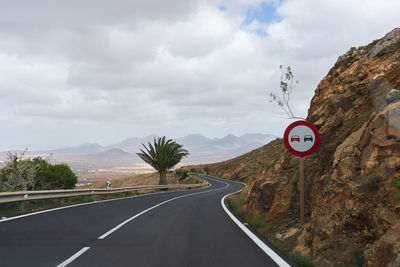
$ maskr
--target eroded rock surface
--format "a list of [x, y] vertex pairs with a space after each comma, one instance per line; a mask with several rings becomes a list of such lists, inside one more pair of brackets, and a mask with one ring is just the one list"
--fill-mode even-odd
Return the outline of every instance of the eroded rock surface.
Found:
[[[340, 57], [334, 66], [318, 85], [311, 103], [307, 119], [316, 125], [321, 135], [321, 144], [315, 154], [305, 159], [306, 223], [299, 238], [296, 249], [317, 259], [321, 266], [350, 266], [355, 264], [350, 253], [356, 249], [364, 249], [365, 266], [400, 266], [400, 205], [395, 190], [394, 181], [400, 178], [400, 103], [397, 99], [397, 92], [400, 88], [400, 29], [396, 28], [383, 38], [363, 47], [350, 49], [346, 54]], [[249, 211], [256, 210], [264, 214], [267, 221], [278, 221], [280, 228], [276, 233], [283, 233], [288, 229], [298, 226], [299, 209], [298, 176], [298, 159], [287, 152], [281, 140], [275, 140], [269, 144], [240, 157], [225, 162], [208, 165], [214, 176], [221, 172], [223, 177], [243, 181], [248, 184], [247, 189], [246, 207]]]

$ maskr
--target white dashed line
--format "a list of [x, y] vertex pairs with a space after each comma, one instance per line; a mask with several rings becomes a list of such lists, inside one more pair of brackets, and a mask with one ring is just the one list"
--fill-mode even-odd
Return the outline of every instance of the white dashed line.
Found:
[[56, 266], [57, 267], [64, 267], [71, 263], [72, 262], [77, 258], [86, 252], [86, 251], [90, 249], [90, 247], [84, 247], [72, 256], [63, 262]]

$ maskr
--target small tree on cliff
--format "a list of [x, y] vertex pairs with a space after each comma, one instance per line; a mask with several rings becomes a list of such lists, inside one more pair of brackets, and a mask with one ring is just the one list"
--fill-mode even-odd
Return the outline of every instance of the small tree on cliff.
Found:
[[294, 81], [294, 76], [292, 70], [290, 66], [287, 66], [285, 69], [283, 65], [280, 65], [281, 74], [280, 83], [280, 91], [276, 90], [275, 93], [270, 93], [270, 101], [268, 102], [276, 102], [285, 112], [289, 118], [300, 119], [305, 119], [303, 118], [294, 116], [294, 115], [290, 107], [290, 98], [293, 91], [293, 90], [298, 83], [298, 81]]
[[166, 175], [169, 169], [173, 168], [177, 164], [185, 157], [189, 155], [188, 151], [181, 147], [183, 146], [170, 139], [166, 140], [165, 135], [164, 137], [154, 138], [154, 142], [153, 146], [149, 141], [147, 148], [143, 143], [144, 150], [140, 148], [141, 152], [137, 154], [140, 158], [157, 170], [160, 176], [159, 185], [166, 185], [167, 183]]

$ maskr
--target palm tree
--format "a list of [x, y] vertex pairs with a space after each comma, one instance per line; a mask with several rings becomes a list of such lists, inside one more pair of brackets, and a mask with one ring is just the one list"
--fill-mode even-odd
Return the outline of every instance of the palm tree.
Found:
[[140, 149], [142, 153], [136, 153], [140, 158], [157, 170], [160, 176], [159, 185], [166, 185], [167, 183], [166, 175], [169, 169], [173, 168], [175, 165], [181, 161], [181, 159], [189, 155], [188, 151], [181, 147], [183, 146], [170, 139], [166, 140], [165, 135], [164, 137], [154, 138], [154, 142], [153, 146], [149, 141], [147, 148], [143, 143], [144, 150]]

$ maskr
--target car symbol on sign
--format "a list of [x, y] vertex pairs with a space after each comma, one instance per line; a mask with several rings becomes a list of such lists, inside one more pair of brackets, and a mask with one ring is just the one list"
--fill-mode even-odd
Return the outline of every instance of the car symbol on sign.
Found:
[[313, 137], [310, 135], [305, 135], [304, 138], [304, 142], [308, 141], [313, 142]]
[[300, 142], [300, 137], [298, 135], [295, 135], [291, 136], [291, 142], [298, 141], [296, 142]]

